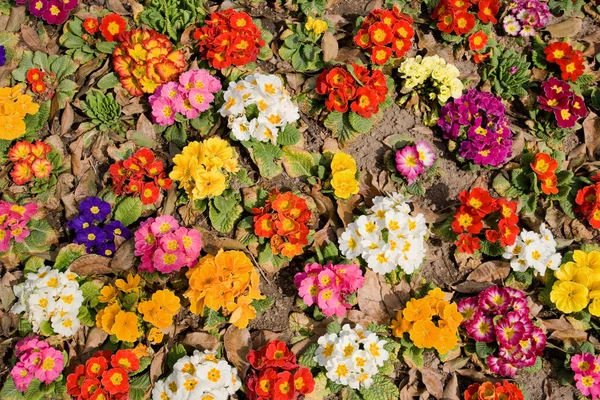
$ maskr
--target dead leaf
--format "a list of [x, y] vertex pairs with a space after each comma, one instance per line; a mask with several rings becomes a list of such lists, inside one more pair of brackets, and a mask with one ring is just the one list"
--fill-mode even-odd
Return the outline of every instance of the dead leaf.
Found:
[[339, 49], [335, 61], [342, 63], [353, 62], [357, 60], [361, 60], [365, 63], [369, 62], [360, 49], [344, 47]]
[[429, 368], [418, 368], [422, 376], [422, 380], [428, 392], [437, 399], [441, 399], [443, 396], [444, 390], [442, 382], [443, 382], [443, 376]]
[[400, 309], [408, 293], [400, 292], [395, 292], [382, 276], [369, 269], [365, 274], [365, 281], [362, 288], [358, 293], [358, 304], [360, 309], [364, 314], [373, 318], [379, 324], [387, 324], [395, 314], [396, 310]]
[[184, 346], [188, 346], [194, 348], [198, 348], [211, 351], [217, 350], [220, 344], [220, 342], [218, 338], [211, 334], [203, 332], [190, 332], [183, 338], [182, 343]]
[[138, 119], [136, 126], [136, 130], [140, 133], [149, 138], [153, 140], [156, 140], [156, 133], [154, 129], [154, 125], [148, 119], [144, 114], [141, 114]]
[[100, 348], [101, 345], [105, 342], [109, 335], [102, 329], [97, 327], [93, 327], [87, 334], [85, 345], [82, 353], [84, 354], [93, 352]]
[[325, 216], [329, 219], [333, 218], [335, 214], [335, 210], [333, 202], [328, 196], [323, 195], [320, 191], [321, 188], [320, 185], [313, 185], [311, 188], [310, 194], [314, 201], [319, 214]]
[[71, 131], [72, 126], [74, 121], [74, 112], [71, 103], [67, 102], [62, 114], [59, 134], [62, 136]]
[[252, 348], [252, 340], [248, 328], [240, 329], [230, 324], [224, 336], [224, 346], [227, 355], [227, 359], [236, 367], [241, 378], [244, 379], [249, 366], [246, 356]]
[[569, 164], [568, 168], [571, 170], [575, 170], [585, 162], [586, 158], [586, 144], [582, 143], [569, 152], [567, 159], [569, 160]]
[[480, 265], [473, 271], [468, 275], [467, 280], [477, 282], [496, 282], [503, 281], [507, 277], [510, 272], [510, 264], [505, 261], [496, 260], [492, 260], [484, 263]]
[[166, 344], [159, 351], [155, 353], [150, 366], [150, 376], [151, 384], [154, 384], [157, 380], [162, 374], [165, 362], [166, 362], [168, 352]]
[[21, 24], [21, 34], [23, 39], [30, 49], [30, 50], [35, 51], [46, 52], [46, 47], [42, 42], [36, 30], [26, 24]]
[[25, 16], [26, 6], [20, 6], [18, 7], [11, 7], [11, 11], [6, 27], [6, 31], [12, 32], [16, 32], [20, 30], [22, 24], [25, 20]]
[[545, 30], [550, 33], [553, 38], [557, 38], [572, 37], [577, 35], [580, 31], [583, 25], [582, 19], [580, 18], [571, 17], [558, 23], [553, 24], [546, 27]]
[[115, 271], [125, 271], [130, 269], [133, 267], [135, 259], [134, 251], [135, 247], [134, 239], [132, 238], [122, 243], [117, 249], [110, 263], [110, 268]]
[[196, 226], [193, 228], [197, 230], [201, 233], [202, 241], [202, 247], [204, 251], [210, 254], [216, 254], [220, 249], [229, 250], [234, 250], [247, 251], [247, 247], [240, 242], [240, 241], [226, 237], [221, 237], [214, 235], [216, 234], [198, 226]]
[[519, 131], [514, 137], [513, 139], [512, 148], [512, 154], [511, 159], [518, 157], [522, 155], [525, 143], [524, 136], [523, 132]]
[[582, 123], [584, 134], [585, 144], [589, 155], [591, 159], [596, 159], [597, 152], [600, 151], [600, 117], [596, 114], [591, 111]]
[[9, 272], [5, 272], [0, 281], [0, 305], [3, 310], [9, 311], [11, 305], [15, 299], [15, 297], [12, 286], [18, 281], [18, 277]]
[[470, 281], [466, 281], [456, 285], [451, 286], [453, 290], [458, 291], [456, 292], [468, 294], [477, 293], [495, 285], [490, 282], [482, 282], [482, 283]]
[[323, 53], [323, 59], [325, 62], [329, 62], [337, 57], [339, 48], [338, 42], [332, 32], [326, 31], [323, 35], [321, 42], [321, 46]]
[[[144, 9], [143, 5], [138, 2], [135, 0], [127, 0], [129, 4], [131, 7], [133, 13], [133, 17], [136, 22], [139, 22], [139, 18]], [[195, 25], [191, 25], [191, 27], [196, 28]]]
[[446, 400], [460, 400], [460, 395], [457, 376], [454, 372], [448, 382], [444, 388], [443, 395], [443, 399]]
[[107, 0], [108, 5], [111, 10], [116, 13], [122, 15], [129, 15], [130, 13], [124, 6], [122, 2], [119, 0]]
[[359, 195], [354, 195], [349, 199], [344, 201], [337, 199], [337, 214], [340, 218], [345, 228], [352, 222], [353, 218], [353, 212], [361, 198]]
[[111, 258], [101, 256], [94, 254], [86, 254], [79, 258], [74, 261], [70, 266], [71, 272], [75, 273], [81, 276], [98, 275], [109, 274], [114, 272], [109, 266], [111, 262]]
[[485, 375], [484, 373], [471, 369], [462, 369], [455, 371], [460, 375], [468, 378], [476, 382], [482, 383], [488, 381], [494, 383], [503, 381], [503, 378], [498, 378], [491, 376]]
[[427, 55], [438, 55], [443, 58], [449, 63], [454, 64], [455, 62], [451, 46], [446, 46], [442, 44], [437, 42], [431, 33], [424, 34], [421, 30], [415, 30], [417, 34], [418, 40], [418, 49], [424, 49], [427, 51]]
[[469, 358], [467, 357], [461, 357], [444, 363], [443, 369], [445, 372], [452, 373], [457, 370], [462, 368], [469, 362]]

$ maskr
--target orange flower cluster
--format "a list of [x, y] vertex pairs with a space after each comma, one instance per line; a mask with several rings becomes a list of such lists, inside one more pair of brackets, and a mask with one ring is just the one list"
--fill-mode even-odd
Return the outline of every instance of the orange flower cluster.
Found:
[[40, 179], [47, 179], [50, 175], [53, 168], [51, 163], [47, 158], [48, 153], [52, 152], [52, 147], [44, 142], [38, 141], [34, 143], [25, 141], [21, 141], [14, 144], [8, 153], [8, 159], [15, 164], [10, 174], [14, 183], [18, 185], [23, 185], [31, 181], [35, 178]]
[[120, 33], [121, 45], [113, 51], [113, 66], [120, 79], [121, 85], [133, 96], [141, 96], [145, 93], [150, 94], [154, 93], [155, 89], [162, 84], [175, 80], [184, 70], [186, 65], [183, 52], [179, 50], [173, 50], [173, 45], [165, 35], [152, 30], [135, 29], [121, 34]]
[[36, 114], [39, 109], [39, 105], [33, 102], [31, 96], [21, 93], [21, 86], [18, 85], [13, 87], [0, 88], [0, 125], [2, 128], [0, 131], [0, 139], [7, 140], [13, 140], [25, 134], [26, 130], [26, 126], [24, 119], [27, 114], [32, 115]]
[[477, 383], [470, 385], [464, 393], [464, 400], [494, 400], [498, 399], [507, 400], [524, 400], [524, 396], [521, 390], [515, 385], [507, 381], [497, 382], [495, 385], [491, 382], [485, 382], [482, 384]]
[[270, 246], [273, 254], [280, 254], [289, 258], [302, 254], [302, 248], [308, 244], [308, 237], [309, 229], [306, 224], [309, 220], [311, 215], [305, 200], [289, 192], [281, 194], [278, 190], [274, 190], [270, 194], [264, 206], [260, 208], [255, 208], [251, 210], [254, 215], [254, 232], [260, 238], [266, 238], [270, 240]]
[[541, 188], [543, 193], [547, 195], [556, 194], [559, 192], [557, 185], [557, 177], [555, 172], [558, 167], [558, 162], [546, 153], [538, 153], [535, 157], [534, 162], [529, 165], [535, 173], [539, 182], [541, 182]]
[[458, 328], [463, 319], [462, 315], [458, 312], [457, 305], [444, 300], [445, 293], [437, 288], [429, 291], [427, 295], [420, 299], [411, 299], [403, 310], [397, 312], [396, 319], [392, 321], [391, 329], [394, 335], [401, 338], [405, 333], [409, 333], [410, 339], [417, 348], [435, 348], [439, 354], [444, 354], [456, 347], [458, 343]]
[[205, 307], [218, 311], [230, 316], [229, 322], [239, 328], [245, 328], [251, 320], [256, 317], [256, 310], [252, 305], [253, 300], [262, 299], [266, 297], [261, 295], [259, 287], [259, 277], [250, 260], [243, 252], [234, 250], [228, 251], [220, 250], [216, 256], [208, 255], [201, 258], [195, 267], [190, 269], [186, 274], [189, 281], [189, 288], [183, 295], [190, 300], [190, 310], [197, 315], [203, 315]]

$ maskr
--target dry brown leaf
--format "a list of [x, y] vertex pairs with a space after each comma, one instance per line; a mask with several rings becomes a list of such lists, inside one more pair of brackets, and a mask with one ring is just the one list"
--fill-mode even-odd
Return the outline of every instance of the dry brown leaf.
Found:
[[[18, 277], [9, 272], [5, 272], [0, 281], [0, 309], [7, 311], [9, 311], [11, 305], [15, 299], [15, 296], [12, 287], [18, 280]], [[15, 274], [19, 273], [18, 270]]]
[[209, 231], [201, 227], [197, 226], [193, 228], [201, 232], [202, 238], [202, 246], [205, 251], [210, 254], [216, 254], [220, 249], [229, 250], [234, 250], [247, 251], [247, 247], [240, 242], [240, 241], [226, 237], [220, 237], [215, 235], [215, 233]]
[[352, 222], [353, 218], [353, 211], [356, 207], [357, 203], [360, 201], [361, 197], [358, 195], [354, 195], [349, 199], [344, 201], [337, 199], [337, 214], [340, 218], [345, 228]]
[[70, 132], [74, 121], [74, 112], [71, 103], [67, 102], [61, 116], [61, 121], [59, 134], [62, 136]]
[[154, 126], [151, 121], [149, 121], [147, 117], [143, 114], [141, 114], [138, 119], [136, 126], [136, 130], [140, 133], [149, 138], [153, 140], [156, 140], [156, 133], [154, 129]]
[[46, 46], [42, 42], [36, 30], [26, 24], [21, 24], [21, 34], [23, 39], [30, 49], [30, 50], [35, 51], [46, 52]]
[[466, 281], [456, 285], [451, 286], [453, 290], [458, 291], [456, 292], [468, 294], [477, 293], [486, 289], [495, 284], [488, 282], [481, 282]]
[[338, 42], [332, 32], [326, 31], [323, 35], [321, 42], [321, 46], [323, 53], [323, 59], [325, 62], [329, 62], [337, 57], [339, 48]]
[[75, 273], [81, 276], [98, 275], [109, 274], [114, 272], [109, 266], [111, 262], [111, 258], [101, 256], [94, 254], [86, 254], [81, 257], [75, 260], [70, 266], [71, 272]]
[[[144, 9], [143, 5], [138, 2], [135, 0], [127, 0], [127, 1], [131, 7], [133, 15], [134, 20], [139, 23], [139, 18]], [[195, 24], [190, 26], [191, 27], [196, 28]]]
[[443, 369], [445, 372], [452, 373], [459, 369], [461, 369], [469, 362], [469, 358], [467, 357], [460, 357], [444, 363]]
[[184, 346], [188, 346], [194, 348], [198, 348], [211, 351], [217, 350], [220, 344], [220, 342], [218, 338], [211, 334], [203, 332], [190, 332], [183, 338], [182, 343]]
[[454, 64], [455, 62], [452, 50], [452, 47], [443, 45], [443, 44], [437, 42], [431, 33], [424, 34], [421, 30], [415, 30], [417, 34], [418, 40], [418, 49], [424, 49], [427, 51], [427, 55], [438, 55], [449, 63]]
[[385, 280], [385, 278], [371, 270], [369, 268], [365, 274], [365, 281], [362, 288], [358, 293], [358, 304], [360, 309], [364, 314], [373, 318], [379, 324], [387, 324], [391, 318], [395, 316], [395, 311], [401, 308], [407, 294], [403, 292], [396, 293]]
[[124, 6], [122, 2], [119, 0], [107, 0], [108, 5], [111, 10], [116, 13], [122, 15], [129, 15], [130, 13]]
[[310, 194], [316, 205], [319, 215], [325, 216], [329, 219], [333, 218], [335, 214], [335, 209], [333, 201], [327, 196], [326, 196], [320, 192], [320, 185], [315, 185], [311, 187]]
[[443, 384], [443, 376], [429, 368], [419, 368], [422, 377], [422, 381], [426, 388], [429, 393], [437, 399], [442, 399], [444, 391]]
[[26, 8], [25, 6], [20, 6], [18, 7], [11, 7], [11, 11], [6, 27], [6, 31], [12, 32], [16, 32], [20, 30], [22, 25], [25, 20], [25, 16]]
[[105, 342], [109, 335], [102, 329], [97, 327], [93, 327], [88, 333], [86, 339], [85, 346], [83, 350], [83, 354], [95, 352]]
[[582, 123], [584, 133], [585, 143], [590, 158], [595, 159], [597, 154], [600, 150], [600, 117], [596, 114], [591, 111]]
[[577, 35], [580, 31], [583, 25], [582, 19], [580, 18], [571, 17], [558, 23], [553, 24], [546, 27], [545, 30], [550, 33], [553, 38], [557, 38], [572, 37]]
[[133, 267], [135, 260], [134, 250], [135, 248], [134, 238], [125, 241], [118, 247], [110, 264], [111, 269], [117, 271], [125, 271], [130, 269]]
[[482, 383], [488, 381], [494, 383], [503, 381], [503, 379], [485, 375], [484, 373], [471, 369], [460, 369], [456, 371], [459, 375], [468, 378], [476, 382]]
[[565, 316], [562, 316], [558, 319], [552, 319], [542, 320], [542, 322], [546, 330], [552, 331], [559, 330], [572, 330], [576, 329], [563, 317]]
[[[152, 385], [159, 379], [162, 374], [165, 362], [166, 362], [168, 351], [165, 344], [159, 351], [155, 353], [150, 366], [150, 379]], [[149, 386], [148, 390], [151, 388]]]
[[341, 63], [354, 62], [358, 60], [364, 61], [362, 62], [367, 64], [368, 60], [364, 55], [360, 49], [343, 47], [338, 50], [338, 53], [334, 60]]
[[468, 275], [467, 280], [477, 282], [496, 282], [503, 281], [507, 277], [510, 272], [510, 265], [508, 262], [499, 260], [492, 260], [484, 263], [480, 265], [473, 271]]
[[457, 376], [454, 372], [448, 382], [444, 388], [443, 395], [443, 400], [460, 400], [460, 394]]
[[252, 340], [248, 328], [240, 329], [230, 324], [224, 336], [224, 347], [226, 351], [227, 359], [236, 367], [241, 378], [244, 379], [249, 366], [246, 356], [252, 348]]

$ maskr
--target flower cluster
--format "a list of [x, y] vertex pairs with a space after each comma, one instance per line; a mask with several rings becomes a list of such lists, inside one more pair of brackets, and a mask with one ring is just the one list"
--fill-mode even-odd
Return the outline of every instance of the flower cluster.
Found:
[[46, 73], [38, 68], [32, 68], [27, 71], [26, 75], [26, 79], [28, 86], [30, 90], [37, 94], [42, 94], [46, 92], [47, 88], [44, 78], [46, 77]]
[[319, 338], [318, 342], [319, 346], [315, 352], [314, 360], [327, 371], [326, 376], [335, 383], [347, 386], [353, 389], [368, 388], [373, 384], [373, 376], [379, 372], [379, 368], [389, 359], [389, 353], [384, 347], [387, 342], [379, 337], [374, 333], [357, 324], [354, 329], [347, 324], [342, 327], [341, 332], [327, 334]]
[[140, 361], [132, 350], [118, 350], [114, 354], [109, 350], [95, 352], [86, 362], [85, 365], [80, 364], [75, 369], [67, 378], [67, 393], [74, 398], [83, 399], [98, 399], [115, 400], [128, 398], [130, 390], [130, 374], [134, 373], [140, 369]]
[[[277, 75], [255, 74], [247, 76], [244, 80], [236, 82], [230, 82], [228, 87], [224, 94], [224, 103], [219, 111], [222, 116], [228, 118], [228, 126], [231, 130], [234, 138], [240, 141], [247, 141], [253, 139], [259, 141], [276, 143], [278, 135], [284, 130], [287, 125], [296, 122], [300, 117], [298, 107], [294, 105], [288, 92], [283, 85], [281, 80]], [[247, 111], [248, 108], [253, 109], [252, 113]]]
[[221, 84], [219, 80], [211, 75], [207, 70], [200, 69], [185, 72], [180, 75], [178, 82], [171, 82], [160, 85], [149, 98], [153, 119], [155, 123], [162, 126], [173, 125], [177, 114], [178, 113], [189, 119], [197, 118], [201, 112], [208, 110], [214, 100], [214, 94], [221, 89]]
[[326, 96], [325, 105], [329, 111], [334, 111], [344, 113], [351, 111], [356, 113], [364, 118], [369, 118], [378, 113], [380, 104], [384, 102], [389, 90], [386, 83], [386, 76], [379, 70], [370, 70], [357, 64], [347, 64], [342, 67], [335, 67], [321, 72], [317, 78], [315, 90], [318, 94]]
[[573, 128], [579, 119], [585, 117], [587, 113], [587, 109], [582, 98], [574, 93], [569, 83], [565, 82], [553, 77], [550, 77], [540, 85], [544, 93], [538, 96], [537, 100], [541, 109], [554, 113], [558, 127], [565, 129]]
[[557, 280], [553, 285], [550, 294], [550, 299], [561, 312], [569, 314], [581, 311], [587, 307], [590, 314], [596, 316], [600, 316], [600, 251], [594, 251], [586, 252], [579, 250], [575, 250], [572, 256], [572, 260], [561, 265], [559, 270], [554, 273]]
[[237, 369], [224, 360], [217, 359], [216, 352], [194, 350], [193, 355], [181, 357], [173, 366], [173, 371], [167, 378], [157, 381], [152, 391], [152, 400], [159, 400], [168, 399], [173, 400], [202, 399], [227, 400], [241, 387], [241, 382], [238, 376]]
[[425, 243], [425, 237], [428, 233], [425, 217], [420, 213], [415, 216], [410, 215], [411, 210], [409, 204], [402, 195], [395, 193], [390, 197], [377, 196], [373, 200], [373, 205], [369, 210], [367, 215], [360, 216], [353, 222], [349, 224], [339, 239], [339, 244], [341, 252], [345, 257], [350, 259], [361, 256], [369, 268], [380, 274], [384, 274], [394, 271], [398, 266], [407, 274], [412, 274], [421, 264], [426, 252]]
[[36, 141], [33, 143], [25, 141], [21, 141], [14, 144], [8, 152], [8, 158], [14, 165], [10, 175], [14, 183], [18, 185], [23, 185], [30, 182], [34, 179], [46, 179], [50, 176], [53, 167], [47, 157], [49, 152], [52, 151], [52, 147], [44, 142]]
[[138, 267], [138, 271], [157, 272], [165, 274], [177, 271], [184, 267], [192, 267], [196, 262], [200, 254], [202, 244], [201, 235], [197, 230], [180, 226], [176, 219], [168, 215], [164, 215], [156, 218], [149, 218], [140, 224], [139, 229], [134, 233], [135, 241], [135, 256], [141, 256], [141, 263]]
[[420, 175], [424, 172], [426, 168], [432, 167], [435, 161], [436, 156], [431, 147], [426, 141], [418, 141], [413, 145], [408, 145], [396, 152], [395, 157], [396, 170], [407, 180], [408, 184], [414, 183]]
[[504, 198], [496, 199], [492, 198], [486, 189], [477, 187], [469, 191], [462, 191], [459, 195], [459, 200], [462, 204], [455, 213], [451, 225], [453, 232], [459, 235], [455, 243], [460, 253], [472, 254], [481, 248], [481, 240], [477, 235], [484, 233], [486, 240], [492, 243], [499, 242], [502, 247], [515, 245], [517, 235], [521, 232], [518, 226], [519, 218], [516, 210], [517, 204]]
[[55, 381], [59, 377], [63, 370], [65, 362], [63, 353], [45, 342], [36, 337], [26, 337], [18, 342], [15, 346], [15, 356], [18, 360], [10, 372], [16, 387], [20, 392], [25, 392], [34, 378], [45, 384]]
[[301, 254], [304, 246], [308, 245], [308, 238], [309, 230], [307, 223], [311, 217], [311, 212], [308, 208], [306, 201], [290, 192], [280, 193], [276, 188], [269, 195], [264, 206], [252, 209], [254, 233], [260, 238], [264, 238], [269, 239], [269, 244], [273, 254], [279, 254], [290, 259]]
[[49, 24], [60, 25], [64, 23], [69, 16], [69, 12], [77, 7], [79, 0], [16, 0], [16, 4], [28, 6], [29, 12], [36, 17], [41, 18]]
[[316, 19], [310, 16], [308, 16], [304, 27], [306, 31], [311, 32], [313, 32], [315, 35], [319, 36], [325, 32], [328, 28], [328, 24], [327, 20], [321, 19]]
[[510, 260], [510, 266], [515, 271], [524, 272], [533, 267], [535, 275], [545, 276], [546, 269], [557, 270], [560, 266], [562, 255], [556, 251], [556, 242], [551, 231], [542, 223], [539, 229], [540, 233], [524, 230], [518, 235], [514, 244], [505, 248], [504, 258]]
[[164, 171], [164, 164], [160, 159], [156, 159], [153, 151], [145, 148], [137, 151], [131, 156], [125, 160], [119, 161], [111, 165], [109, 169], [113, 189], [116, 195], [128, 195], [139, 196], [143, 204], [147, 205], [155, 203], [158, 199], [161, 189], [167, 190], [171, 188], [172, 182], [166, 175]]
[[96, 197], [88, 197], [79, 204], [79, 216], [67, 222], [67, 227], [73, 230], [75, 234], [74, 243], [85, 245], [87, 252], [97, 254], [108, 257], [112, 257], [116, 249], [115, 242], [117, 236], [128, 240], [131, 236], [130, 231], [118, 220], [106, 222], [111, 212], [111, 208], [110, 204]]
[[363, 285], [365, 279], [359, 266], [355, 264], [335, 264], [331, 263], [324, 265], [314, 263], [305, 265], [304, 272], [297, 273], [294, 278], [294, 283], [299, 289], [299, 295], [305, 304], [309, 306], [316, 304], [324, 314], [328, 317], [335, 315], [342, 317], [351, 306], [348, 302], [348, 297], [357, 292]]
[[594, 183], [580, 189], [577, 193], [575, 201], [577, 205], [575, 208], [576, 213], [586, 219], [593, 228], [600, 229], [600, 172], [592, 176], [591, 178]]
[[410, 339], [416, 347], [422, 349], [435, 348], [439, 354], [444, 354], [456, 347], [458, 343], [458, 328], [463, 320], [463, 316], [458, 311], [457, 305], [444, 300], [446, 294], [438, 288], [429, 291], [427, 295], [419, 299], [412, 299], [406, 304], [404, 309], [397, 311], [396, 319], [392, 321], [392, 330], [394, 335], [400, 338], [408, 332]]
[[551, 14], [547, 2], [539, 0], [513, 0], [507, 9], [509, 13], [502, 19], [504, 30], [508, 35], [513, 36], [530, 37], [535, 35], [536, 31], [546, 26], [550, 21]]
[[505, 163], [512, 153], [512, 134], [506, 116], [506, 108], [501, 104], [501, 99], [493, 94], [472, 89], [452, 102], [444, 105], [440, 111], [440, 118], [437, 123], [444, 133], [444, 138], [460, 142], [459, 151], [460, 157], [479, 165], [497, 167]]
[[259, 287], [259, 276], [250, 260], [243, 252], [234, 250], [228, 251], [220, 250], [216, 256], [208, 255], [201, 258], [196, 266], [191, 269], [185, 274], [189, 281], [189, 288], [184, 295], [190, 302], [190, 311], [197, 315], [203, 315], [205, 307], [230, 316], [229, 322], [240, 328], [245, 328], [251, 320], [256, 317], [256, 310], [252, 304], [254, 300], [263, 299]]
[[34, 115], [39, 111], [39, 105], [33, 102], [31, 96], [21, 93], [22, 87], [18, 85], [13, 87], [0, 88], [0, 124], [3, 128], [0, 134], [0, 139], [7, 140], [13, 140], [25, 134], [26, 130], [26, 126], [24, 119], [27, 114]]
[[216, 137], [212, 137], [201, 142], [189, 142], [183, 149], [181, 154], [176, 155], [173, 159], [174, 167], [169, 176], [173, 181], [179, 181], [179, 188], [184, 188], [191, 201], [220, 196], [228, 186], [228, 182], [232, 175], [240, 169], [237, 160], [237, 154], [227, 141]]
[[358, 31], [354, 37], [354, 43], [369, 53], [371, 62], [378, 65], [385, 65], [393, 53], [395, 57], [400, 58], [405, 55], [412, 45], [412, 40], [414, 36], [414, 30], [411, 26], [414, 22], [412, 18], [402, 13], [398, 7], [394, 7], [392, 11], [380, 9], [373, 9], [363, 21]]
[[195, 31], [193, 36], [198, 43], [201, 58], [208, 61], [213, 68], [220, 69], [232, 66], [242, 66], [250, 62], [256, 61], [261, 49], [265, 44], [261, 32], [247, 13], [228, 9], [211, 13], [209, 19], [205, 20], [205, 25]]
[[431, 17], [437, 20], [437, 27], [443, 32], [448, 34], [453, 33], [457, 35], [467, 34], [475, 27], [476, 23], [475, 14], [469, 11], [470, 6], [477, 5], [477, 17], [483, 24], [497, 24], [496, 17], [499, 11], [500, 3], [498, 0], [441, 0], [433, 11]]
[[452, 64], [448, 64], [445, 60], [437, 55], [432, 56], [418, 56], [405, 60], [400, 66], [399, 71], [403, 80], [403, 86], [409, 89], [415, 89], [418, 91], [422, 91], [425, 97], [431, 100], [437, 99], [441, 106], [448, 101], [450, 97], [457, 98], [461, 96], [463, 89], [463, 83], [458, 79], [460, 72], [456, 66]]
[[534, 162], [529, 165], [536, 175], [537, 181], [541, 183], [541, 189], [543, 193], [547, 195], [556, 194], [559, 192], [556, 171], [558, 168], [558, 162], [546, 153], [541, 152], [535, 155]]
[[465, 328], [469, 336], [479, 342], [498, 343], [498, 350], [487, 357], [486, 363], [492, 372], [500, 375], [513, 377], [519, 369], [529, 367], [535, 364], [537, 357], [541, 355], [546, 345], [546, 337], [541, 328], [535, 326], [529, 316], [530, 311], [527, 305], [527, 299], [522, 291], [508, 287], [492, 286], [475, 296], [462, 300], [458, 306], [458, 311], [463, 315], [464, 319], [461, 325]]
[[23, 206], [3, 200], [0, 200], [0, 253], [5, 252], [10, 248], [12, 238], [17, 242], [23, 242], [30, 234], [29, 228], [27, 230], [27, 225], [31, 219], [38, 211], [38, 206], [34, 203], [28, 203]]
[[247, 392], [249, 400], [285, 399], [289, 400], [302, 399], [306, 395], [313, 392], [315, 384], [313, 377], [309, 369], [298, 365], [295, 356], [283, 341], [273, 340], [257, 350], [252, 350], [247, 354], [247, 359], [252, 367], [247, 378]]
[[183, 71], [186, 65], [183, 50], [173, 50], [173, 44], [169, 41], [168, 37], [153, 30], [141, 29], [135, 29], [119, 34], [121, 44], [113, 51], [113, 68], [118, 75], [123, 86], [132, 96], [141, 96], [145, 93], [153, 94], [159, 85], [175, 80]]
[[40, 333], [42, 324], [48, 321], [54, 333], [69, 337], [73, 336], [81, 326], [78, 317], [79, 310], [83, 303], [83, 295], [77, 281], [78, 275], [68, 270], [64, 273], [47, 266], [43, 266], [35, 272], [27, 273], [25, 281], [14, 288], [15, 295], [18, 299], [17, 303], [12, 307], [11, 312], [18, 314], [25, 312], [27, 320], [31, 323], [35, 333]]
[[585, 68], [583, 54], [580, 50], [574, 50], [572, 46], [565, 42], [554, 42], [547, 45], [544, 49], [545, 56], [548, 62], [557, 64], [560, 69], [562, 79], [574, 82], [583, 74]]
[[495, 385], [491, 382], [477, 383], [470, 385], [464, 393], [464, 400], [488, 400], [492, 399], [515, 400], [524, 400], [524, 396], [521, 390], [514, 384], [507, 381], [500, 382], [496, 382]]
[[571, 369], [574, 373], [574, 377], [577, 389], [585, 396], [592, 396], [593, 400], [600, 397], [600, 356], [595, 356], [590, 353], [583, 353], [581, 354], [576, 354], [571, 357], [570, 364]]
[[330, 165], [332, 173], [332, 177], [330, 183], [336, 197], [343, 199], [347, 199], [359, 192], [359, 182], [356, 178], [357, 169], [356, 166], [356, 161], [349, 155], [342, 152], [338, 152], [333, 157]]

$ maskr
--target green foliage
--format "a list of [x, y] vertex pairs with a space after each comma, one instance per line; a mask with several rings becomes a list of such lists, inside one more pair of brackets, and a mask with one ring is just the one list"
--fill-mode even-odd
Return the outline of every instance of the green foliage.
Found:
[[114, 218], [122, 222], [125, 226], [129, 226], [140, 218], [143, 210], [143, 205], [141, 200], [139, 197], [135, 197], [127, 196], [117, 203], [114, 209]]
[[283, 152], [280, 147], [269, 142], [247, 141], [249, 142], [242, 142], [243, 145], [252, 149], [251, 157], [258, 168], [261, 176], [267, 178], [272, 178], [282, 173], [283, 169], [279, 161], [283, 154]]
[[484, 360], [498, 349], [497, 344], [494, 342], [489, 343], [476, 341], [475, 345], [475, 349], [477, 354], [480, 359]]
[[166, 35], [175, 42], [179, 40], [183, 31], [189, 26], [194, 24], [201, 20], [206, 16], [206, 12], [203, 0], [150, 0], [140, 15], [141, 22]]
[[209, 201], [209, 216], [212, 226], [218, 231], [222, 233], [227, 233], [231, 231], [241, 216], [244, 208], [240, 205], [241, 199], [239, 192], [232, 189], [227, 189], [222, 195], [214, 198]]
[[301, 23], [295, 23], [293, 24], [288, 24], [289, 34], [285, 38], [283, 44], [279, 49], [279, 54], [282, 59], [290, 62], [295, 70], [300, 72], [321, 70], [324, 66], [323, 55], [319, 42], [322, 34], [316, 35], [314, 32], [305, 30], [305, 24]]
[[130, 382], [130, 387], [129, 398], [132, 400], [141, 400], [145, 398], [146, 393], [150, 391], [151, 387], [150, 378], [148, 374], [145, 374], [134, 377]]
[[368, 388], [362, 388], [359, 390], [364, 400], [393, 400], [398, 399], [400, 395], [398, 386], [394, 384], [391, 380], [379, 374], [378, 374], [373, 377], [373, 381], [372, 385]]
[[172, 370], [176, 362], [181, 358], [187, 355], [186, 349], [185, 348], [181, 343], [177, 343], [171, 348], [167, 354], [167, 366], [169, 370]]
[[318, 366], [317, 362], [313, 359], [319, 346], [317, 343], [314, 343], [310, 345], [298, 359], [299, 364], [308, 368], [313, 368]]
[[552, 13], [556, 15], [566, 15], [583, 16], [582, 9], [585, 3], [585, 0], [549, 0], [548, 5]]
[[268, 309], [273, 305], [274, 301], [272, 298], [267, 297], [263, 299], [256, 299], [251, 302], [251, 306], [256, 310], [257, 314], [260, 314], [264, 312]]
[[112, 93], [105, 94], [98, 90], [91, 90], [86, 96], [86, 100], [81, 102], [83, 112], [91, 119], [91, 123], [95, 125], [97, 129], [103, 132], [111, 130], [118, 132], [122, 132], [123, 128], [120, 123], [121, 107], [116, 101]]
[[30, 220], [26, 227], [30, 230], [29, 236], [22, 242], [16, 242], [12, 239], [9, 249], [5, 252], [14, 256], [23, 262], [33, 255], [44, 253], [49, 250], [51, 246], [57, 242], [57, 234], [46, 220]]
[[203, 315], [204, 319], [204, 327], [211, 329], [215, 329], [217, 328], [228, 320], [219, 312], [213, 310], [205, 306]]
[[510, 100], [517, 97], [526, 95], [529, 85], [530, 73], [529, 69], [531, 64], [526, 60], [526, 56], [517, 53], [511, 49], [494, 48], [489, 62], [484, 67], [482, 73], [482, 81], [489, 80], [492, 85], [492, 91], [506, 100]]
[[299, 8], [304, 14], [313, 16], [320, 15], [324, 13], [327, 2], [327, 0], [297, 0], [297, 5], [298, 3]]
[[59, 44], [66, 49], [65, 53], [73, 58], [72, 59], [80, 64], [84, 64], [103, 54], [96, 47], [96, 40], [90, 35], [85, 32], [82, 25], [83, 21], [77, 17], [73, 17], [73, 20], [68, 22], [64, 25], [63, 32], [59, 39]]
[[0, 398], [4, 400], [25, 400], [24, 396], [16, 387], [14, 381], [12, 377], [8, 377], [5, 382], [0, 392]]

